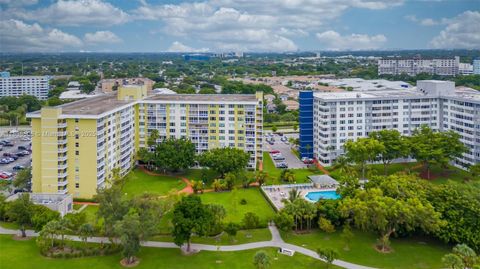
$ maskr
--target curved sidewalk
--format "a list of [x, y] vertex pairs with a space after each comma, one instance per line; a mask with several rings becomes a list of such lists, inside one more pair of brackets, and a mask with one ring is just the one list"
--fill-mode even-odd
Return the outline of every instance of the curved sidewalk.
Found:
[[[239, 251], [252, 249], [269, 247], [282, 248], [286, 248], [310, 257], [321, 260], [316, 252], [302, 247], [284, 242], [278, 230], [275, 226], [269, 226], [269, 229], [272, 235], [272, 240], [235, 245], [225, 245], [221, 246], [202, 244], [191, 244], [191, 247], [196, 250], [202, 251], [222, 251], [226, 252], [231, 251]], [[178, 248], [180, 247], [170, 242], [146, 241], [142, 242], [142, 246], [160, 248]], [[335, 260], [333, 264], [340, 267], [350, 269], [376, 269], [374, 268], [355, 264], [340, 260]], [[105, 237], [91, 237], [86, 241], [94, 243], [110, 243], [109, 239]], [[18, 230], [7, 229], [0, 226], [0, 234], [19, 234]], [[82, 239], [77, 236], [66, 236], [67, 239], [74, 241], [82, 241]], [[39, 234], [31, 230], [26, 231], [28, 237], [35, 237]]]

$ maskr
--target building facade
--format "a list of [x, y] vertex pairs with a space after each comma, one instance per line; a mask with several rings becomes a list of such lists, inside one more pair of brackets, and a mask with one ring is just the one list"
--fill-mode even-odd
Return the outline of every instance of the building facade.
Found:
[[50, 89], [49, 82], [51, 78], [50, 76], [10, 76], [10, 72], [0, 72], [0, 97], [5, 96], [12, 96], [31, 95], [36, 97], [41, 100], [46, 100], [48, 97], [48, 93]]
[[26, 115], [32, 119], [32, 191], [36, 193], [48, 193], [71, 194], [76, 198], [92, 198], [96, 193], [97, 188], [108, 187], [109, 182], [117, 171], [122, 177], [131, 170], [135, 163], [135, 156], [138, 149], [146, 146], [149, 135], [152, 130], [158, 130], [160, 137], [159, 142], [167, 138], [185, 138], [190, 140], [196, 145], [197, 154], [216, 147], [234, 147], [243, 149], [250, 154], [249, 167], [254, 169], [258, 161], [262, 160], [262, 132], [263, 128], [262, 101], [263, 97], [261, 93], [254, 95], [197, 95], [155, 94], [147, 91], [145, 86], [130, 86], [122, 86], [116, 92], [34, 112]]
[[149, 91], [153, 90], [154, 81], [148, 78], [138, 77], [140, 78], [124, 78], [104, 79], [100, 80], [99, 83], [100, 90], [105, 93], [111, 92], [116, 90], [120, 87], [122, 86], [133, 85], [145, 85], [147, 89], [147, 91]]
[[[332, 165], [336, 158], [344, 153], [343, 145], [346, 141], [368, 136], [370, 132], [386, 129], [394, 129], [407, 136], [411, 135], [413, 131], [422, 125], [426, 125], [435, 130], [442, 131], [452, 130], [460, 134], [460, 140], [467, 146], [468, 150], [462, 157], [455, 160], [454, 164], [459, 167], [465, 167], [480, 162], [480, 92], [469, 89], [456, 90], [453, 82], [445, 81], [417, 81], [417, 88], [412, 90], [396, 91], [387, 90], [383, 91], [328, 93], [301, 93], [301, 95], [312, 95], [312, 98], [301, 98], [300, 111], [300, 148], [302, 156], [311, 157], [311, 153], [301, 146], [307, 143], [313, 143], [313, 157], [317, 158], [320, 164], [327, 166]], [[309, 120], [311, 114], [313, 129], [313, 140], [308, 135], [310, 131]]]
[[477, 59], [473, 60], [473, 74], [478, 75], [480, 75], [480, 59]]
[[434, 75], [449, 76], [454, 76], [459, 74], [459, 58], [460, 57], [456, 56], [452, 58], [426, 59], [423, 59], [419, 57], [411, 58], [383, 58], [378, 60], [378, 75], [397, 75], [406, 74], [412, 76], [417, 75], [421, 73], [426, 73]]

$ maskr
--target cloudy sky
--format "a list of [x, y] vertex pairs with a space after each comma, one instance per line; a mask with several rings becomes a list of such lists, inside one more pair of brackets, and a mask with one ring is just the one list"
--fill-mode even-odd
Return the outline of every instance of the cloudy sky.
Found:
[[113, 51], [124, 52], [156, 52], [165, 51], [180, 52], [191, 51], [267, 51], [272, 52], [330, 50], [410, 49], [447, 48], [480, 49], [480, 0], [206, 0], [202, 1], [136, 0], [0, 0], [0, 51], [7, 52]]

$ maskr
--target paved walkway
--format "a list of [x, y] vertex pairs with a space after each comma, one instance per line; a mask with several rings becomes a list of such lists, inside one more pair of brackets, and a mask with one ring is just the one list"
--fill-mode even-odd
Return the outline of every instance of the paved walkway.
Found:
[[[302, 247], [284, 242], [278, 230], [275, 226], [269, 226], [269, 229], [272, 235], [272, 239], [269, 241], [265, 241], [235, 245], [226, 245], [222, 246], [201, 244], [191, 244], [191, 248], [199, 251], [221, 251], [225, 252], [234, 251], [238, 251], [261, 248], [272, 247], [289, 249], [315, 259], [321, 260], [316, 252]], [[146, 241], [142, 242], [142, 246], [160, 248], [180, 248], [172, 242]], [[340, 260], [336, 260], [332, 263], [337, 266], [349, 269], [375, 269], [375, 268], [363, 266]], [[86, 241], [94, 243], [108, 243], [110, 242], [109, 238], [103, 237], [91, 237]], [[6, 229], [0, 226], [0, 234], [18, 234], [21, 233], [17, 230]], [[39, 234], [31, 230], [27, 230], [26, 233], [28, 237], [35, 237]], [[67, 239], [74, 241], [82, 241], [82, 239], [77, 236], [66, 236]]]

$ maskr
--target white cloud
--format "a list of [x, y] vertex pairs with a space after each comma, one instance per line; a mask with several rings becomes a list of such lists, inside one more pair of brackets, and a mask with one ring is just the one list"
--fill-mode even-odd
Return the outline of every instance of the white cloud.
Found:
[[20, 20], [10, 20], [0, 21], [0, 45], [2, 51], [15, 52], [43, 52], [69, 50], [82, 46], [82, 41], [77, 37], [57, 29], [45, 29], [36, 23], [32, 24], [27, 24]]
[[98, 32], [90, 33], [86, 33], [84, 37], [84, 41], [88, 44], [92, 44], [111, 43], [119, 43], [123, 41], [117, 36], [117, 35], [112, 32], [108, 31], [96, 31]]
[[129, 15], [120, 9], [107, 2], [100, 0], [60, 0], [47, 7], [29, 11], [22, 9], [18, 9], [6, 10], [5, 14], [12, 17], [27, 20], [34, 20], [41, 23], [48, 23], [56, 25], [70, 26], [89, 25], [99, 25], [103, 26], [121, 24], [127, 22], [129, 19]]
[[440, 32], [438, 36], [437, 36], [431, 40], [430, 45], [434, 48], [455, 48], [476, 49], [480, 48], [480, 32], [479, 28], [480, 22], [480, 12], [476, 11], [465, 11], [465, 12], [449, 20], [449, 22], [445, 29]]
[[174, 41], [168, 49], [167, 51], [170, 52], [208, 52], [209, 50], [208, 48], [204, 48], [196, 49], [186, 45], [178, 41]]
[[451, 20], [447, 18], [442, 18], [437, 20], [430, 18], [419, 19], [414, 15], [408, 15], [404, 18], [412, 22], [414, 22], [420, 25], [425, 26], [429, 26], [444, 25], [448, 24]]
[[404, 0], [269, 0], [208, 0], [204, 2], [158, 5], [149, 5], [144, 1], [140, 1], [144, 4], [132, 12], [134, 19], [158, 20], [164, 22], [163, 32], [167, 34], [201, 41], [210, 42], [219, 50], [227, 50], [233, 48], [240, 50], [285, 51], [297, 50], [297, 47], [292, 38], [308, 36], [311, 31], [317, 30], [337, 18], [350, 8], [383, 9], [402, 4]]
[[380, 34], [371, 36], [363, 34], [340, 35], [338, 32], [332, 31], [325, 31], [327, 32], [317, 33], [316, 36], [325, 49], [336, 50], [365, 50], [382, 48], [387, 40], [385, 36]]
[[37, 3], [39, 1], [37, 0], [0, 0], [0, 4], [4, 4], [5, 5], [14, 7], [25, 6], [33, 5]]

